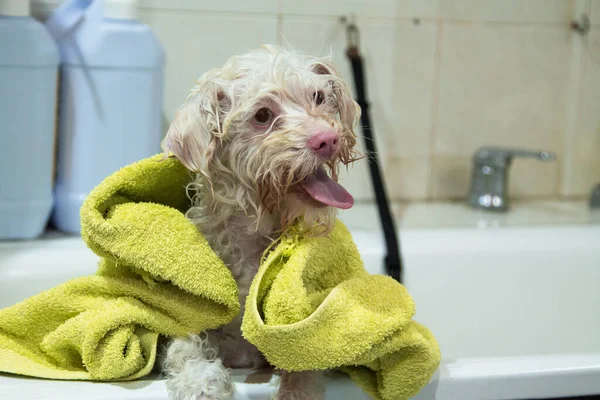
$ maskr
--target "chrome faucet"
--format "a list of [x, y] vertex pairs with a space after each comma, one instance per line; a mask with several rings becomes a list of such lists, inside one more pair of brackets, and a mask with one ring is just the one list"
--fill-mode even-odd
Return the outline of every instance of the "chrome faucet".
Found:
[[595, 209], [600, 209], [600, 184], [598, 184], [592, 191], [590, 199], [590, 208]]
[[482, 210], [505, 212], [508, 208], [509, 203], [507, 190], [508, 184], [508, 169], [514, 157], [520, 157], [535, 158], [544, 161], [554, 160], [555, 156], [553, 153], [544, 151], [534, 151], [496, 147], [486, 147], [478, 148], [473, 158], [473, 167], [470, 191], [468, 202], [471, 206]]

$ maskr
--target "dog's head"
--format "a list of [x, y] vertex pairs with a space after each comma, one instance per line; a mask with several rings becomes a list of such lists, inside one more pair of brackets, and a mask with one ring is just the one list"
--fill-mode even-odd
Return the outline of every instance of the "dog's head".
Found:
[[337, 181], [339, 164], [350, 164], [356, 158], [354, 148], [356, 138], [353, 130], [361, 111], [351, 96], [348, 88], [336, 71], [328, 62], [274, 46], [264, 46], [258, 50], [231, 59], [221, 68], [210, 71], [200, 78], [187, 101], [178, 111], [163, 143], [164, 150], [171, 152], [190, 170], [198, 173], [204, 202], [212, 202], [213, 206], [230, 205], [256, 216], [258, 220], [267, 213], [277, 217], [283, 230], [299, 220], [314, 231], [327, 232], [332, 228], [337, 208], [351, 208], [354, 199]]

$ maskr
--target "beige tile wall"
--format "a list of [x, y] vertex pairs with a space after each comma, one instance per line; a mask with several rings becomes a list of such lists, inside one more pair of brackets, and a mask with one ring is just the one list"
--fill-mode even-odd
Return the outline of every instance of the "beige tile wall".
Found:
[[594, 0], [586, 3], [586, 10], [591, 16], [592, 26], [590, 34], [578, 43], [578, 61], [575, 65], [573, 75], [578, 78], [573, 91], [572, 127], [565, 141], [565, 150], [566, 154], [564, 168], [565, 179], [563, 180], [562, 193], [567, 196], [589, 195], [592, 187], [600, 182], [599, 176], [600, 168], [600, 0]]
[[[569, 30], [551, 26], [535, 28], [513, 24], [499, 26], [449, 21], [444, 21], [441, 49], [437, 128], [433, 135], [435, 144], [432, 166], [432, 194], [434, 198], [460, 198], [468, 189], [471, 156], [479, 146], [492, 144], [506, 147], [535, 148], [556, 152], [558, 159], [562, 160], [569, 65]], [[510, 179], [512, 196], [558, 196], [561, 166], [560, 162], [544, 163], [533, 160], [515, 160]]]
[[[375, 131], [391, 196], [400, 201], [464, 198], [468, 189], [472, 151], [483, 144], [551, 150], [557, 153], [558, 159], [555, 163], [542, 163], [530, 160], [515, 160], [509, 184], [513, 196], [532, 198], [587, 195], [594, 184], [600, 182], [600, 0], [232, 0], [140, 0], [143, 20], [153, 27], [166, 49], [168, 58], [165, 88], [165, 120], [170, 120], [196, 78], [209, 68], [219, 66], [230, 56], [269, 42], [289, 43], [299, 50], [320, 54], [331, 53], [343, 75], [350, 80], [350, 71], [344, 55], [345, 33], [338, 16], [355, 14], [361, 33], [361, 47], [365, 57]], [[366, 163], [361, 161], [344, 178], [345, 184], [360, 201], [372, 199]], [[583, 38], [569, 29], [569, 22], [584, 12], [589, 14], [594, 25], [590, 34]]]

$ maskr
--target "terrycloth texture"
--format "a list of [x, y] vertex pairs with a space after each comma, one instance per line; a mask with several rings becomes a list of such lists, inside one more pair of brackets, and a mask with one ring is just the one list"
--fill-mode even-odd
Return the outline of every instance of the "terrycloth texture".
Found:
[[109, 177], [90, 194], [81, 211], [83, 237], [90, 248], [102, 258], [96, 276], [75, 279], [0, 311], [0, 371], [45, 378], [95, 380], [131, 380], [145, 375], [151, 371], [155, 360], [158, 334], [179, 335], [215, 328], [232, 320], [239, 311], [237, 286], [229, 271], [204, 238], [182, 213], [189, 205], [185, 189], [190, 174], [174, 159], [163, 160], [158, 156], [129, 166]]
[[328, 237], [283, 240], [268, 257], [259, 270], [253, 281], [247, 300], [242, 329], [245, 338], [258, 347], [271, 364], [288, 371], [316, 370], [340, 368], [375, 398], [386, 400], [407, 399], [413, 396], [428, 382], [440, 361], [440, 352], [436, 341], [428, 329], [411, 319], [415, 311], [414, 303], [404, 287], [389, 277], [368, 275], [349, 232], [340, 221]]
[[[108, 178], [92, 192], [82, 208], [82, 234], [87, 244], [102, 259], [96, 276], [75, 279], [0, 311], [0, 371], [54, 379], [127, 380], [138, 378], [150, 372], [155, 359], [158, 334], [173, 336], [215, 328], [232, 320], [239, 311], [237, 286], [229, 271], [208, 245], [205, 239], [183, 214], [189, 203], [185, 189], [190, 175], [178, 161], [157, 156], [129, 166]], [[428, 330], [412, 320], [414, 305], [405, 288], [388, 277], [368, 275], [350, 235], [339, 222], [330, 236], [317, 238], [297, 237], [280, 242], [261, 267], [252, 285], [243, 322], [243, 332], [247, 339], [258, 347], [274, 366], [292, 371], [337, 368], [345, 372], [376, 398], [387, 400], [409, 398], [426, 384], [439, 362], [440, 355], [436, 342]]]

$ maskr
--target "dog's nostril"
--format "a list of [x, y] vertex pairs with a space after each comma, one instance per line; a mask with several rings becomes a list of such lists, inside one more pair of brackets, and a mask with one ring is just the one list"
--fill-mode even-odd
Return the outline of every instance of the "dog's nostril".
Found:
[[308, 141], [307, 144], [318, 156], [328, 158], [334, 155], [337, 150], [340, 140], [335, 132], [331, 131], [327, 131], [323, 132], [318, 132], [311, 137]]

